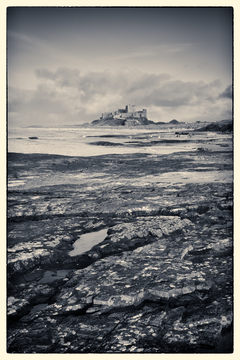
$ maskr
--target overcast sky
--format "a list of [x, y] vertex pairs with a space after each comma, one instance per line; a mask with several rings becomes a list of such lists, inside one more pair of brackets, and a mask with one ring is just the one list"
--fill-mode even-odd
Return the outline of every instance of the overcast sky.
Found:
[[79, 8], [36, 8], [17, 7], [8, 9], [8, 58], [9, 126], [78, 124], [94, 120], [104, 112], [124, 106], [128, 103], [147, 108], [150, 119], [156, 121], [169, 121], [174, 118], [180, 121], [214, 121], [231, 118], [232, 54], [232, 8]]

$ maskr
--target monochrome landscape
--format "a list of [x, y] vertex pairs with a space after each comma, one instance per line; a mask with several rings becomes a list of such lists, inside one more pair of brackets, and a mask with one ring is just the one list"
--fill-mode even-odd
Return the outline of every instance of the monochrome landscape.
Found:
[[228, 7], [217, 8], [116, 8], [52, 8], [15, 8], [8, 8], [8, 226], [7, 251], [7, 352], [15, 353], [233, 353], [233, 136], [232, 101], [232, 9]]

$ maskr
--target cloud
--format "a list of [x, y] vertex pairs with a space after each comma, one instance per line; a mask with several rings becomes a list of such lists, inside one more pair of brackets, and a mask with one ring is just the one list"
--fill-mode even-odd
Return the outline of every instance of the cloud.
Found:
[[40, 84], [36, 90], [24, 90], [10, 87], [8, 93], [8, 118], [10, 126], [45, 125], [47, 126], [81, 122], [80, 119], [85, 117], [85, 109], [78, 103], [76, 94], [67, 94], [63, 91], [60, 91], [53, 86], [46, 84]]
[[[20, 42], [21, 44], [21, 46], [35, 46], [36, 42], [36, 38], [33, 38], [32, 36], [25, 34], [23, 34], [19, 32], [11, 31], [12, 30], [8, 31], [8, 36], [10, 45], [13, 44], [14, 46], [14, 42]], [[39, 41], [38, 42], [39, 44]]]
[[168, 121], [175, 117], [181, 121], [202, 120], [212, 121], [221, 119], [223, 115], [231, 114], [231, 104], [228, 100], [230, 86], [223, 88], [220, 97], [219, 92], [222, 86], [219, 80], [208, 82], [200, 81], [192, 82], [174, 79], [168, 74], [157, 74], [126, 70], [117, 72], [106, 71], [98, 72], [86, 72], [70, 68], [59, 68], [54, 71], [43, 68], [35, 70], [39, 84], [35, 90], [25, 92], [15, 88], [9, 88], [9, 115], [20, 123], [33, 124], [54, 122], [54, 124], [63, 124], [80, 123], [95, 120], [102, 112], [111, 111], [130, 103], [140, 107], [147, 107], [150, 119], [157, 121]]
[[222, 98], [232, 99], [232, 87], [231, 85], [229, 86], [219, 95], [221, 99]]

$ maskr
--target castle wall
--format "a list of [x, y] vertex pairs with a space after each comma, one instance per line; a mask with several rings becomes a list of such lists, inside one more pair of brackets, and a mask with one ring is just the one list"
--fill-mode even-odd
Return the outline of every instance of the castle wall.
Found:
[[106, 119], [110, 117], [112, 117], [112, 113], [102, 113], [101, 119]]
[[147, 110], [145, 109], [143, 109], [139, 111], [135, 111], [135, 105], [129, 105], [131, 104], [125, 106], [127, 107], [124, 109], [119, 109], [113, 112], [107, 113], [102, 113], [102, 117], [101, 115], [100, 119], [114, 118], [115, 119], [119, 118], [122, 119], [126, 119], [130, 117], [137, 118], [147, 118]]
[[129, 117], [130, 116], [132, 115], [128, 113], [116, 113], [116, 115], [115, 113], [113, 117], [116, 118], [120, 118], [125, 119]]

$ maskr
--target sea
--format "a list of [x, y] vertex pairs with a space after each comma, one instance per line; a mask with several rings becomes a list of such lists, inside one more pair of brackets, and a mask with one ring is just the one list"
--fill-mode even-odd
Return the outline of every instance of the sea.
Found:
[[[220, 134], [212, 132], [198, 132], [187, 135], [177, 135], [176, 132], [183, 131], [189, 132], [189, 129], [169, 128], [154, 129], [138, 128], [109, 128], [77, 127], [61, 127], [57, 128], [47, 127], [37, 127], [20, 128], [8, 129], [8, 152], [23, 153], [31, 153], [52, 154], [70, 156], [95, 156], [111, 154], [122, 154], [145, 153], [160, 155], [186, 151], [193, 151], [207, 143], [211, 148], [213, 148], [224, 143], [232, 135]], [[31, 137], [37, 137], [37, 139], [31, 139]]]

